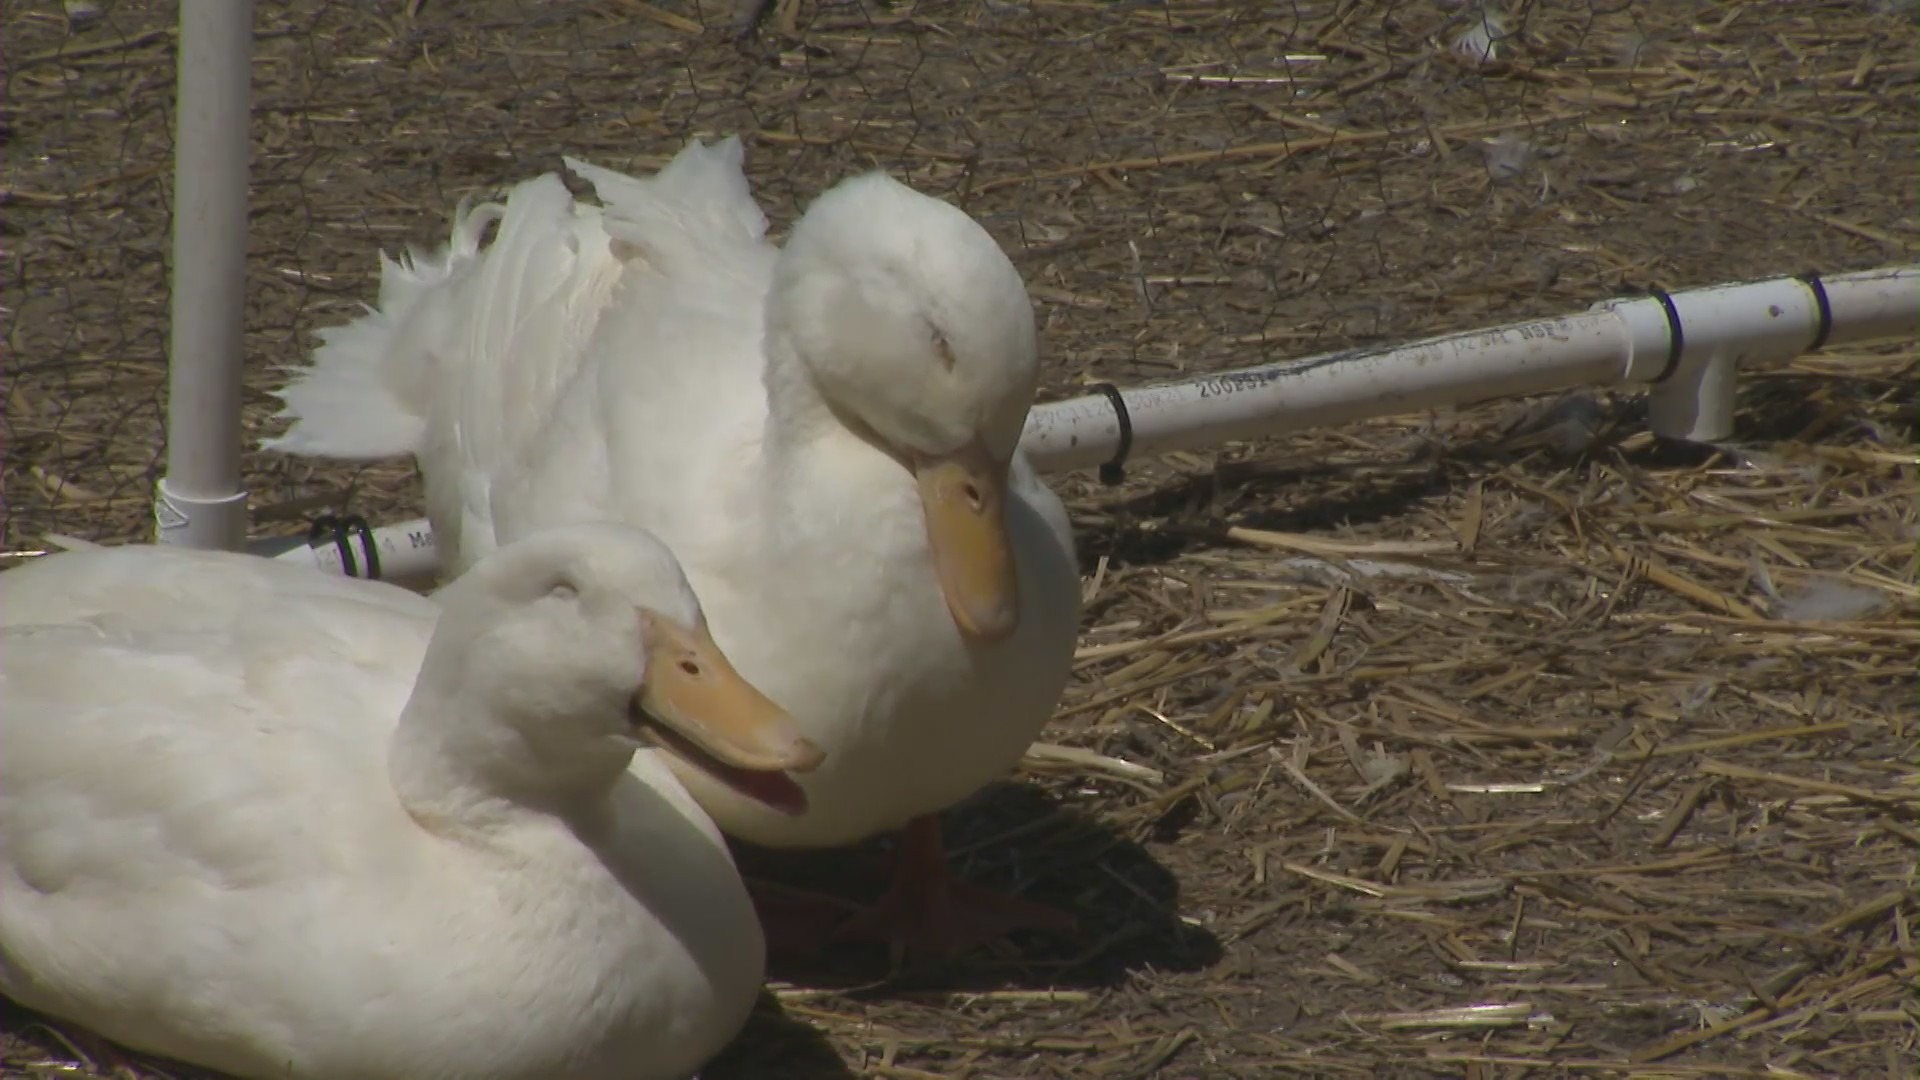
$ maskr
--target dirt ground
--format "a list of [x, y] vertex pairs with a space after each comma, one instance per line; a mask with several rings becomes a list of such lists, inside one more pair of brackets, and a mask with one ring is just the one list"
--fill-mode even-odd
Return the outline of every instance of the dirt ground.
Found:
[[[1027, 938], [939, 973], [892, 977], [877, 953], [775, 966], [767, 1002], [711, 1077], [1912, 1076], [1920, 1063], [1916, 946], [1917, 490], [1915, 346], [1832, 348], [1743, 381], [1737, 439], [1714, 447], [1656, 443], [1636, 393], [1583, 393], [1403, 416], [1137, 463], [1119, 488], [1076, 474], [1054, 478], [1073, 510], [1089, 598], [1076, 680], [1024, 773], [949, 816], [966, 872], [1073, 908], [1082, 939]], [[1482, 15], [1461, 3], [977, 0], [896, 5], [786, 0], [742, 43], [728, 1], [260, 3], [258, 7], [246, 432], [270, 433], [276, 372], [371, 297], [376, 251], [438, 244], [454, 203], [560, 166], [561, 153], [635, 171], [657, 167], [689, 137], [743, 133], [756, 192], [781, 227], [835, 178], [876, 165], [966, 208], [997, 234], [1028, 279], [1043, 325], [1048, 397], [1572, 311], [1626, 291], [1913, 263], [1920, 123], [1913, 2], [1520, 2], [1497, 14], [1490, 61], [1467, 40]], [[5, 251], [4, 548], [17, 559], [53, 531], [110, 541], [145, 540], [163, 454], [173, 7], [122, 1], [80, 25], [41, 0], [5, 5], [0, 241]], [[419, 513], [411, 468], [325, 469], [254, 453], [246, 461], [257, 535], [292, 532], [335, 505], [387, 522]], [[4, 1076], [97, 1075], [83, 1035], [10, 1011], [0, 1053]]]

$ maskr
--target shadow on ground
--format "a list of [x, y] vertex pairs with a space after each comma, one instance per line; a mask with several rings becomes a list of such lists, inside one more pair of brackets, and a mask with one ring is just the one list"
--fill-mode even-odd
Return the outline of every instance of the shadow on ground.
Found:
[[[1055, 797], [1031, 785], [1007, 782], [992, 785], [942, 817], [949, 855], [956, 872], [971, 881], [1062, 908], [1076, 917], [1080, 933], [1074, 938], [1043, 933], [1017, 934], [996, 948], [976, 951], [939, 966], [915, 962], [895, 972], [883, 947], [860, 944], [835, 945], [812, 956], [774, 955], [769, 964], [770, 978], [803, 986], [836, 989], [848, 996], [882, 996], [908, 989], [955, 991], [1016, 988], [1055, 989], [1116, 986], [1137, 970], [1197, 971], [1216, 963], [1223, 954], [1216, 938], [1178, 918], [1179, 887], [1175, 876], [1143, 847], [1100, 820], [1071, 809]], [[778, 852], [739, 846], [742, 871], [754, 877], [863, 903], [878, 895], [885, 886], [883, 851], [892, 838], [882, 838], [853, 848], [814, 852]]]
[[700, 1080], [757, 1080], [764, 1077], [781, 1077], [793, 1080], [833, 1080], [855, 1076], [821, 1029], [785, 1013], [772, 995], [763, 993], [745, 1029], [720, 1056], [700, 1071]]

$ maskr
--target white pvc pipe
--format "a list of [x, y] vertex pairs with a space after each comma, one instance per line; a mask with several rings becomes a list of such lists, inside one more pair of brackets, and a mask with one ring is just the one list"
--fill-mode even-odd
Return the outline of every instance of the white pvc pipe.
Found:
[[[1659, 298], [1605, 301], [1584, 313], [1451, 335], [1401, 346], [1369, 347], [1122, 391], [1133, 433], [1129, 457], [1284, 433], [1362, 418], [1569, 388], [1658, 380], [1671, 355], [1670, 320]], [[1681, 319], [1683, 347], [1674, 376], [1728, 348], [1747, 358], [1788, 359], [1807, 350], [1819, 327], [1818, 305], [1807, 283], [1786, 278], [1679, 292], [1670, 296]], [[1920, 307], [1920, 266], [1869, 271], [1821, 279], [1833, 315], [1827, 345], [1913, 334]], [[1103, 395], [1038, 406], [1030, 415], [1021, 446], [1042, 471], [1063, 471], [1112, 461], [1121, 430], [1114, 407]]]
[[[1783, 363], [1804, 352], [1819, 330], [1819, 304], [1811, 287], [1799, 279], [1785, 278], [1739, 285], [1693, 290], [1670, 297], [1683, 329], [1683, 350], [1670, 376], [1656, 383], [1649, 392], [1649, 427], [1660, 436], [1698, 441], [1727, 439], [1734, 430], [1734, 407], [1738, 373], [1742, 366], [1770, 366]], [[1881, 294], [1874, 284], [1854, 289], [1839, 278], [1823, 284], [1831, 305], [1836, 285], [1845, 293]], [[1650, 363], [1637, 369], [1636, 377], [1644, 381], [1659, 375]], [[1849, 329], [1874, 320], [1853, 319]], [[1659, 301], [1638, 300], [1633, 303], [1659, 305]]]
[[[429, 521], [423, 519], [399, 525], [364, 529], [356, 527], [327, 528], [320, 537], [286, 536], [249, 541], [246, 549], [253, 554], [313, 565], [324, 572], [404, 582], [431, 582], [440, 567]], [[377, 576], [369, 571], [377, 565]]]
[[177, 87], [167, 474], [157, 484], [154, 510], [157, 542], [204, 548], [240, 549], [246, 540], [246, 493], [240, 485], [243, 332], [247, 235], [252, 0], [183, 0], [180, 7]]
[[[1396, 346], [1358, 349], [1121, 391], [1132, 429], [1129, 457], [1267, 436], [1363, 418], [1597, 384], [1651, 383], [1650, 421], [1659, 435], [1714, 440], [1730, 434], [1735, 374], [1743, 363], [1786, 361], [1808, 350], [1821, 330], [1820, 303], [1811, 285], [1799, 279], [1785, 278], [1670, 294], [1682, 333], [1677, 351], [1667, 306], [1657, 297], [1606, 301], [1581, 314], [1526, 322]], [[1868, 271], [1821, 279], [1830, 314], [1826, 346], [1912, 335], [1920, 321], [1920, 266]], [[1120, 443], [1119, 417], [1107, 396], [1093, 395], [1034, 407], [1021, 442], [1037, 469], [1053, 473], [1111, 462]], [[433, 533], [427, 520], [371, 529], [371, 539], [353, 538], [354, 551], [371, 541], [381, 554], [383, 576], [430, 576], [434, 567]], [[309, 562], [330, 573], [344, 573], [345, 563], [331, 538], [260, 553]]]

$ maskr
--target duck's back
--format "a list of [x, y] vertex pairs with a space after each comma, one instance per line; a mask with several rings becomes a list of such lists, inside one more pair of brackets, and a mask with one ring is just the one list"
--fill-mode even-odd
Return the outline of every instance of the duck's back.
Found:
[[692, 144], [658, 174], [641, 180], [569, 159], [569, 167], [593, 184], [603, 205], [598, 222], [621, 272], [582, 350], [580, 363], [524, 451], [494, 471], [491, 500], [495, 539], [502, 544], [551, 525], [606, 519], [634, 522], [656, 530], [685, 558], [711, 556], [742, 518], [743, 482], [757, 462], [767, 411], [763, 373], [763, 308], [776, 253], [765, 242], [765, 220], [748, 191], [737, 138], [710, 147]]
[[93, 620], [122, 632], [209, 629], [237, 632], [310, 633], [350, 638], [389, 635], [399, 626], [410, 640], [430, 629], [438, 607], [417, 594], [383, 584], [372, 589], [280, 560], [236, 557], [232, 553], [147, 545], [124, 545], [51, 555], [0, 574], [0, 627]]
[[[249, 594], [174, 594], [170, 627], [163, 608], [168, 592], [211, 568], [203, 555], [173, 551], [156, 560], [151, 549], [104, 549], [0, 574], [0, 701], [0, 989], [23, 1003], [65, 1016], [83, 1012], [121, 1040], [205, 1058], [196, 1045], [229, 1046], [262, 1016], [287, 1015], [333, 965], [325, 934], [288, 934], [288, 927], [321, 927], [346, 915], [340, 880], [378, 878], [389, 861], [404, 881], [406, 819], [385, 776], [386, 737], [409, 694], [427, 633], [396, 614], [388, 589], [351, 590], [375, 598], [359, 606], [334, 583], [314, 588], [320, 600], [219, 609]], [[94, 592], [145, 564], [147, 574], [111, 605]], [[64, 580], [73, 585], [71, 618], [62, 620], [48, 594]], [[281, 564], [294, 595], [325, 576]], [[235, 576], [262, 591], [243, 564]]]
[[579, 204], [556, 173], [517, 185], [505, 203], [462, 209], [442, 252], [383, 262], [379, 306], [351, 323], [324, 331], [312, 364], [279, 393], [294, 424], [267, 449], [357, 461], [412, 453], [420, 466], [444, 570], [456, 575], [499, 544], [550, 524], [611, 518], [650, 522], [644, 507], [612, 508], [616, 491], [644, 469], [649, 500], [680, 508], [687, 492], [706, 505], [741, 441], [757, 438], [766, 409], [761, 377], [761, 313], [775, 255], [765, 242], [766, 221], [748, 191], [739, 141], [733, 137], [711, 146], [691, 143], [657, 174], [639, 179], [569, 159], [569, 166], [595, 186], [601, 205]]

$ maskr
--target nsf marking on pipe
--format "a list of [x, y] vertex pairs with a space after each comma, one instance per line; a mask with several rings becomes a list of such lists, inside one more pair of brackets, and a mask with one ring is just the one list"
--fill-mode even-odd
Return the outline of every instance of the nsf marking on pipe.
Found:
[[1562, 342], [1570, 340], [1564, 323], [1553, 321], [1520, 324], [1512, 328], [1519, 334], [1522, 341], [1543, 341], [1547, 340]]

